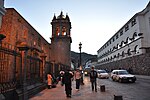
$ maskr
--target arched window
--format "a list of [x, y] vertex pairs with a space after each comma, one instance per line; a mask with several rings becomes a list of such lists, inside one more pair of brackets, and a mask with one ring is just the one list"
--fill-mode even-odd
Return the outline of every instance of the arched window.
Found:
[[116, 55], [114, 55], [114, 58], [116, 58]]
[[108, 57], [108, 62], [110, 60]]
[[124, 43], [124, 44], [128, 44], [129, 37], [127, 37]]
[[131, 54], [131, 49], [128, 49], [127, 53], [129, 57]]
[[120, 47], [122, 47], [124, 43], [124, 42], [123, 40], [119, 46]]
[[66, 27], [63, 27], [62, 30], [62, 34], [63, 36], [67, 35], [66, 32]]
[[117, 58], [119, 58], [120, 54], [119, 52], [117, 55]]
[[60, 35], [60, 31], [59, 27], [56, 27], [56, 36], [59, 36]]
[[126, 56], [125, 55], [124, 50], [122, 53], [122, 57]]
[[134, 32], [133, 35], [132, 39], [133, 38], [134, 41], [137, 37], [137, 32]]
[[110, 53], [112, 51], [110, 48]]
[[130, 38], [128, 38], [128, 43], [131, 43], [132, 41], [132, 39]]
[[117, 45], [117, 49], [121, 48], [120, 47], [118, 43]]
[[134, 48], [134, 50], [135, 54], [139, 53], [139, 49], [137, 44]]

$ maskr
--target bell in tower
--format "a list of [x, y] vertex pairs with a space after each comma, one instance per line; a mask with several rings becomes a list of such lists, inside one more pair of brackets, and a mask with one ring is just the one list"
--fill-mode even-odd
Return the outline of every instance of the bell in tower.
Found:
[[52, 27], [51, 45], [52, 58], [53, 62], [54, 60], [56, 64], [57, 63], [61, 64], [60, 63], [69, 67], [71, 67], [71, 42], [72, 42], [70, 34], [71, 32], [70, 33], [71, 29], [71, 23], [68, 15], [64, 16], [62, 10], [60, 14], [57, 18], [54, 14], [54, 16], [51, 23]]

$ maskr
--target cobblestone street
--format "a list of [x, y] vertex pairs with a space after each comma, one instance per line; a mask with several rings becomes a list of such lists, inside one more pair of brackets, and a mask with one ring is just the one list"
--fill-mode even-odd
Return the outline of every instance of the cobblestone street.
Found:
[[[66, 98], [65, 92], [64, 90], [64, 86], [62, 87], [59, 83], [58, 86], [56, 88], [50, 89], [46, 89], [34, 96], [35, 97], [30, 98], [30, 100], [65, 100], [69, 99], [74, 100], [114, 100], [114, 95], [121, 95], [123, 99], [124, 100], [149, 100], [150, 97], [149, 92], [150, 94], [150, 89], [149, 85], [150, 81], [150, 78], [146, 76], [142, 76], [142, 77], [137, 76], [138, 78], [136, 83], [122, 83], [114, 82], [110, 79], [98, 79], [98, 91], [96, 92], [92, 92], [91, 89], [90, 82], [88, 77], [85, 77], [84, 80], [85, 85], [82, 85], [80, 89], [80, 91], [76, 91], [75, 88], [75, 81], [73, 81], [72, 89], [72, 98]], [[105, 92], [101, 92], [99, 86], [103, 84], [105, 87], [106, 91]]]

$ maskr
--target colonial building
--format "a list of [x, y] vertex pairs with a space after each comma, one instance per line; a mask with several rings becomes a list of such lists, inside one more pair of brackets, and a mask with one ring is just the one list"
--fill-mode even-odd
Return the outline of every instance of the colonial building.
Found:
[[[51, 61], [50, 60], [51, 55], [50, 52], [50, 44], [33, 28], [17, 11], [13, 8], [6, 8], [7, 13], [3, 16], [2, 21], [2, 25], [0, 30], [2, 34], [6, 36], [3, 40], [0, 46], [0, 71], [1, 69], [0, 78], [0, 82], [2, 86], [0, 89], [1, 91], [0, 92], [9, 91], [14, 89], [14, 87], [18, 89], [32, 85], [36, 83], [41, 83], [44, 81], [45, 71], [45, 65], [47, 66], [51, 64], [47, 61]], [[24, 92], [19, 92], [18, 95], [22, 94]], [[26, 84], [26, 86], [23, 86], [24, 81]], [[22, 47], [22, 51], [20, 48], [20, 51], [18, 47]], [[46, 56], [46, 59], [41, 58]], [[9, 86], [7, 87], [2, 87], [4, 86]], [[45, 63], [46, 60], [46, 65]]]
[[[139, 56], [150, 52], [150, 4], [149, 2], [145, 9], [135, 14], [128, 22], [124, 24], [124, 26], [119, 29], [103, 46], [97, 51], [98, 63], [97, 67], [98, 66], [110, 63], [112, 62], [123, 61], [123, 59], [125, 59]], [[130, 66], [119, 66], [118, 64], [118, 67], [124, 67], [128, 68]], [[111, 69], [111, 66], [110, 67]]]
[[[72, 68], [71, 67], [71, 42], [72, 42], [70, 34], [71, 24], [70, 20], [68, 15], [64, 16], [62, 12], [61, 13], [58, 17], [54, 16], [51, 23], [52, 25], [52, 29], [51, 44], [46, 41], [39, 32], [30, 25], [28, 21], [27, 21], [13, 8], [6, 8], [6, 13], [2, 18], [2, 24], [0, 30], [3, 36], [7, 36], [0, 42], [0, 83], [1, 86], [0, 89], [0, 93], [9, 94], [8, 91], [11, 91], [10, 95], [5, 97], [7, 98], [6, 99], [14, 98], [14, 90], [18, 93], [17, 97], [20, 100], [27, 98], [28, 98], [35, 93], [45, 88], [45, 84], [46, 76], [47, 73], [51, 73], [57, 77], [59, 73], [60, 70], [64, 70]], [[29, 95], [25, 95], [24, 92], [28, 92]], [[1, 14], [4, 14], [5, 10], [1, 10], [4, 12]], [[32, 88], [27, 88], [27, 87], [31, 87]], [[39, 85], [34, 85], [37, 84]]]
[[[50, 48], [50, 44], [35, 30], [21, 15], [13, 8], [6, 8], [7, 13], [6, 14], [3, 18], [3, 22], [1, 30], [1, 33], [2, 31], [5, 36], [6, 34], [6, 38], [4, 39], [4, 43], [9, 43], [9, 49], [10, 47], [13, 51], [15, 49], [15, 45], [16, 46], [23, 42], [26, 42], [30, 49], [31, 47], [32, 51], [34, 48], [34, 52], [35, 53], [31, 54], [39, 58], [40, 57], [40, 53], [43, 51], [45, 51], [47, 54], [47, 58], [45, 59], [50, 60], [50, 52], [49, 54]], [[30, 52], [29, 54], [31, 55]]]

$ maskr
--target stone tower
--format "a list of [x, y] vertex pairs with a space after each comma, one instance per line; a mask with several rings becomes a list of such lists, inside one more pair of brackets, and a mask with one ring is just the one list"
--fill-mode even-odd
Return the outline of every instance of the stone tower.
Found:
[[62, 64], [70, 67], [71, 65], [71, 44], [72, 40], [70, 35], [71, 33], [70, 34], [71, 29], [70, 31], [71, 27], [71, 23], [68, 15], [64, 16], [62, 10], [60, 14], [58, 17], [55, 16], [55, 14], [51, 23], [52, 27], [52, 31], [51, 44], [52, 60], [53, 61], [56, 63]]

